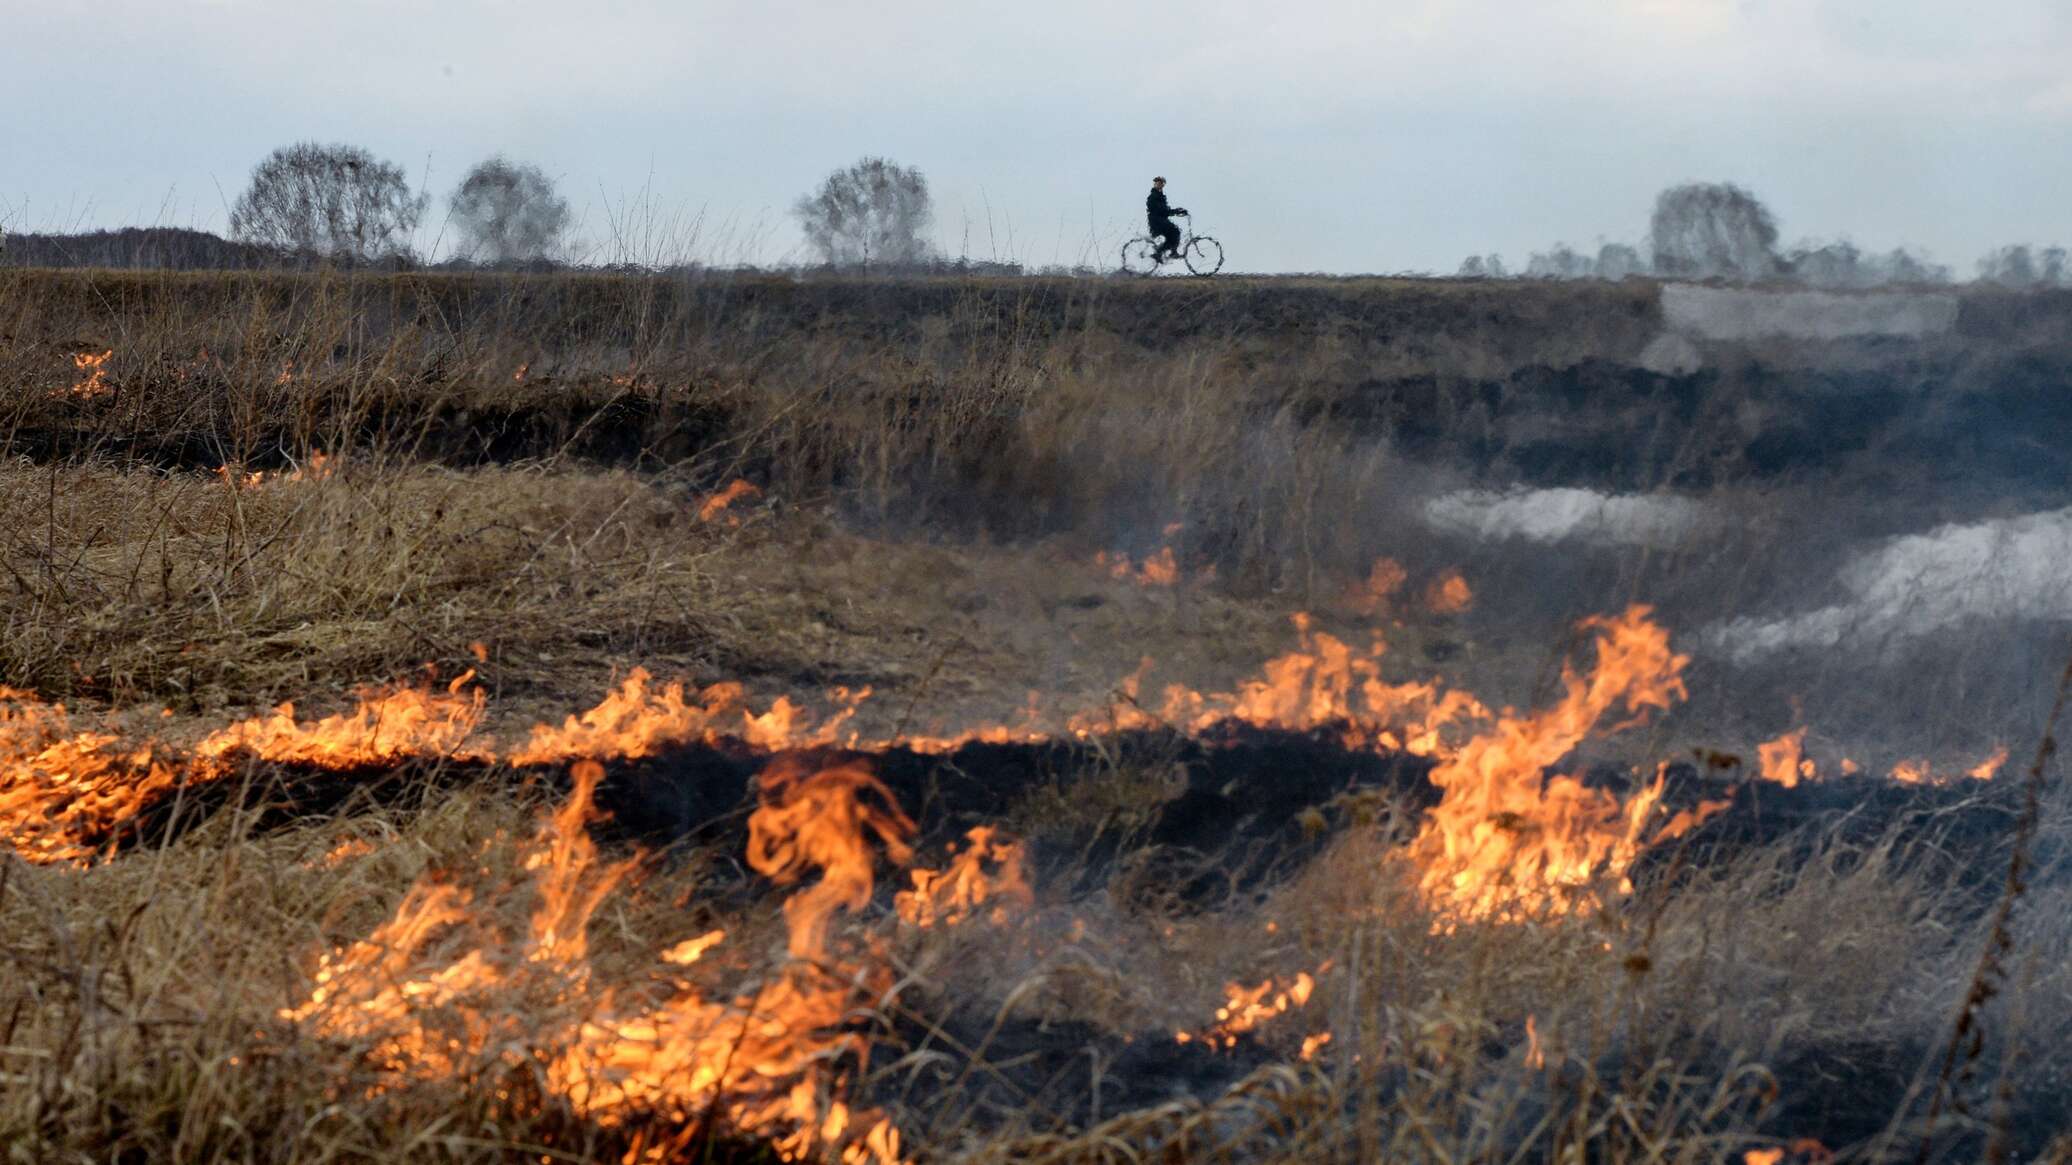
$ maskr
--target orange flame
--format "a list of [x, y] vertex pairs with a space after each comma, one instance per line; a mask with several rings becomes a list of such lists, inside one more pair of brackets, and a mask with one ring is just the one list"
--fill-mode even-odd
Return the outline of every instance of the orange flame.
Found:
[[705, 497], [699, 506], [698, 519], [701, 523], [709, 523], [725, 516], [728, 525], [738, 526], [741, 518], [736, 514], [727, 514], [728, 509], [737, 501], [750, 500], [760, 496], [762, 491], [750, 481], [737, 478], [722, 489]]
[[1409, 578], [1406, 570], [1392, 558], [1382, 557], [1375, 560], [1366, 579], [1348, 588], [1345, 600], [1346, 606], [1361, 616], [1371, 616], [1384, 613], [1393, 597]]
[[177, 787], [181, 775], [175, 767], [154, 757], [148, 748], [119, 750], [112, 734], [73, 732], [63, 704], [43, 704], [27, 693], [0, 687], [0, 832], [17, 854], [32, 863], [88, 863], [100, 853], [108, 839], [156, 796]]
[[1174, 587], [1181, 580], [1181, 572], [1176, 554], [1169, 545], [1137, 563], [1129, 555], [1121, 552], [1100, 552], [1095, 555], [1094, 565], [1118, 581], [1128, 581], [1144, 587]]
[[83, 378], [66, 389], [65, 393], [75, 398], [85, 400], [95, 399], [112, 394], [114, 388], [107, 383], [104, 365], [112, 356], [112, 348], [98, 353], [83, 352], [75, 353], [72, 358], [76, 369], [83, 373]]
[[[528, 940], [514, 953], [489, 938], [457, 958], [430, 959], [433, 938], [453, 928], [482, 928], [471, 893], [448, 884], [420, 883], [371, 937], [322, 959], [309, 1000], [281, 1014], [322, 1036], [372, 1044], [369, 1061], [398, 1080], [447, 1078], [489, 1065], [544, 1064], [546, 1085], [599, 1127], [636, 1129], [626, 1162], [679, 1160], [709, 1113], [745, 1132], [767, 1137], [780, 1160], [828, 1159], [885, 1165], [900, 1160], [899, 1132], [882, 1115], [855, 1111], [834, 1095], [833, 1063], [865, 1053], [862, 1037], [843, 1028], [860, 991], [884, 985], [878, 968], [840, 966], [827, 938], [832, 913], [868, 901], [874, 859], [866, 836], [874, 832], [897, 859], [912, 828], [874, 776], [854, 765], [815, 772], [801, 765], [777, 766], [759, 778], [764, 803], [750, 821], [750, 861], [759, 871], [788, 884], [819, 868], [821, 879], [786, 902], [795, 960], [771, 985], [730, 1000], [714, 999], [674, 972], [662, 972], [675, 993], [658, 1003], [626, 1000], [589, 988], [586, 930], [597, 907], [627, 876], [637, 858], [601, 867], [585, 828], [602, 767], [583, 762], [573, 767], [574, 792], [542, 825], [525, 858], [536, 899]], [[658, 960], [664, 967], [688, 968], [726, 937], [714, 930], [666, 949]]]
[[782, 696], [760, 715], [752, 710], [739, 683], [712, 684], [690, 699], [681, 680], [656, 687], [646, 669], [634, 668], [616, 690], [589, 711], [566, 718], [560, 727], [534, 726], [526, 743], [505, 758], [515, 765], [557, 763], [582, 758], [603, 760], [646, 757], [663, 749], [696, 742], [713, 743], [729, 735], [755, 747], [772, 750], [836, 744], [846, 723], [872, 691], [838, 689], [832, 694], [843, 707], [827, 721], [814, 725], [800, 707]]
[[376, 849], [375, 843], [366, 838], [348, 838], [335, 845], [316, 861], [308, 864], [319, 868], [334, 869], [341, 867], [359, 858], [372, 854]]
[[241, 750], [268, 761], [306, 764], [334, 769], [428, 757], [487, 755], [462, 747], [479, 723], [486, 703], [482, 690], [466, 688], [474, 674], [471, 670], [455, 678], [442, 693], [412, 688], [371, 689], [362, 693], [354, 710], [307, 723], [297, 721], [293, 703], [282, 703], [269, 716], [253, 718], [210, 734], [194, 749], [196, 757], [209, 762]]
[[1539, 913], [1565, 914], [1590, 908], [1600, 882], [1631, 891], [1624, 871], [1645, 847], [1689, 831], [1726, 803], [1709, 803], [1655, 828], [1653, 821], [1667, 781], [1664, 775], [1625, 801], [1574, 776], [1542, 777], [1587, 737], [1608, 714], [1622, 707], [1628, 718], [1608, 729], [1615, 732], [1642, 722], [1649, 711], [1665, 710], [1687, 695], [1681, 676], [1689, 657], [1670, 652], [1667, 633], [1649, 620], [1649, 608], [1637, 604], [1620, 617], [1587, 619], [1581, 626], [1596, 633], [1597, 665], [1587, 677], [1564, 663], [1561, 701], [1529, 716], [1507, 710], [1495, 726], [1440, 763], [1430, 777], [1443, 793], [1409, 848], [1427, 898], [1445, 916], [1464, 919], [1521, 917]]
[[217, 467], [213, 472], [218, 479], [239, 489], [255, 489], [272, 482], [295, 482], [325, 480], [334, 476], [338, 468], [339, 459], [320, 451], [313, 451], [306, 462], [287, 471], [246, 471], [226, 465]]
[[1228, 720], [1259, 727], [1301, 732], [1335, 725], [1342, 730], [1349, 747], [1401, 748], [1424, 755], [1439, 750], [1441, 730], [1464, 720], [1487, 717], [1487, 710], [1467, 692], [1440, 692], [1436, 682], [1386, 683], [1379, 670], [1387, 646], [1377, 638], [1364, 653], [1325, 632], [1314, 631], [1308, 615], [1293, 617], [1300, 641], [1298, 649], [1265, 663], [1260, 678], [1242, 681], [1234, 692], [1205, 694], [1180, 685], [1168, 686], [1158, 714], [1147, 713], [1137, 699], [1143, 671], [1120, 685], [1125, 703], [1098, 716], [1075, 717], [1071, 728], [1082, 735], [1112, 727], [1127, 729], [1169, 725], [1198, 734]]
[[1456, 570], [1449, 570], [1432, 583], [1426, 591], [1426, 604], [1429, 610], [1438, 615], [1457, 615], [1469, 609], [1473, 601], [1473, 592], [1464, 577]]
[[[1313, 995], [1317, 980], [1306, 970], [1284, 984], [1271, 976], [1252, 988], [1233, 981], [1225, 986], [1226, 1003], [1216, 1011], [1217, 1024], [1202, 1033], [1177, 1032], [1175, 1040], [1180, 1043], [1200, 1042], [1219, 1051], [1235, 1047], [1239, 1035], [1252, 1031], [1271, 1020], [1305, 1006]], [[1303, 1059], [1310, 1059], [1330, 1038], [1327, 1032], [1320, 1037], [1312, 1036], [1304, 1041]], [[1327, 973], [1333, 964], [1328, 960], [1317, 970], [1319, 975]]]
[[1761, 779], [1790, 788], [1796, 787], [1802, 779], [1813, 779], [1816, 771], [1813, 762], [1804, 757], [1801, 747], [1808, 730], [1802, 727], [1757, 746]]
[[[967, 831], [968, 847], [954, 855], [947, 870], [914, 869], [910, 872], [914, 887], [895, 896], [895, 907], [901, 919], [917, 927], [961, 924], [991, 904], [985, 915], [995, 926], [1005, 923], [1011, 915], [1031, 908], [1035, 897], [1026, 877], [1026, 853], [1021, 841], [1003, 838], [993, 827], [979, 826]], [[989, 863], [997, 872], [987, 872]]]
[[159, 755], [149, 746], [118, 748], [114, 734], [72, 732], [63, 705], [44, 705], [25, 693], [0, 688], [0, 832], [23, 858], [40, 864], [89, 862], [151, 802], [180, 785], [204, 785], [231, 775], [234, 755], [245, 754], [267, 761], [336, 769], [443, 756], [477, 758], [486, 755], [465, 745], [484, 709], [481, 690], [461, 691], [473, 674], [468, 672], [440, 693], [402, 688], [363, 691], [355, 709], [311, 723], [296, 721], [293, 704], [283, 704], [270, 715], [247, 720], [209, 734], [184, 760]]
[[1995, 778], [2009, 756], [2009, 749], [2003, 744], [1991, 755], [1968, 771], [1968, 776], [1974, 780], [1989, 781]]
[[[1906, 784], [1944, 784], [1952, 779], [1947, 773], [1937, 774], [1926, 759], [1904, 759], [1896, 764], [1890, 774], [1891, 779]], [[2003, 744], [1993, 754], [1966, 770], [1966, 776], [1971, 779], [1989, 781], [1995, 778], [2009, 756], [2009, 749]]]

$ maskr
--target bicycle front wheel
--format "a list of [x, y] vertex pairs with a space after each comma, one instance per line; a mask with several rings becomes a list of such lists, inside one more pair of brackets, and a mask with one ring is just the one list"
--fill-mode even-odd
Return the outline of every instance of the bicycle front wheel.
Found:
[[1121, 253], [1121, 270], [1132, 275], [1143, 276], [1150, 275], [1158, 266], [1156, 240], [1139, 237], [1128, 241], [1123, 245]]
[[1220, 244], [1213, 238], [1198, 236], [1191, 240], [1184, 253], [1185, 262], [1189, 271], [1198, 276], [1214, 275], [1223, 265], [1224, 257]]

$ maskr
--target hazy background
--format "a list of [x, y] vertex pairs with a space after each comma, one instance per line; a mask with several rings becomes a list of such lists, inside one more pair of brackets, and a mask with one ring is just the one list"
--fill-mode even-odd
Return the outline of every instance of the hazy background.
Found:
[[1115, 241], [1139, 228], [1146, 179], [1160, 172], [1241, 270], [1452, 271], [1466, 254], [1639, 240], [1657, 191], [1684, 179], [1731, 180], [1754, 189], [1778, 215], [1785, 240], [1846, 235], [1865, 247], [1917, 246], [1967, 277], [1978, 255], [2007, 240], [2054, 241], [2072, 234], [2072, 6], [2048, 0], [1403, 0], [1386, 8], [1354, 3], [1044, 4], [569, 3], [552, 0], [464, 0], [426, 5], [385, 0], [0, 0], [0, 226], [23, 232], [155, 224], [224, 229], [228, 206], [267, 151], [299, 139], [354, 142], [401, 164], [436, 198], [419, 243], [434, 246], [447, 194], [468, 166], [499, 150], [554, 175], [595, 243], [634, 222], [713, 261], [776, 262], [802, 254], [788, 206], [830, 170], [871, 152], [922, 168], [934, 183], [938, 242], [949, 253], [1043, 264], [1107, 258]]

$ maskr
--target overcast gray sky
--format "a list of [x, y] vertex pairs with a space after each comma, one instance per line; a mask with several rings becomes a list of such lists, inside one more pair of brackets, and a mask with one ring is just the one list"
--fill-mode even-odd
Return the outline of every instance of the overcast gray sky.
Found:
[[353, 142], [400, 163], [436, 196], [421, 245], [433, 243], [444, 198], [468, 166], [493, 152], [538, 164], [562, 183], [591, 241], [672, 259], [686, 247], [712, 261], [800, 258], [788, 206], [829, 170], [869, 152], [922, 168], [934, 185], [938, 242], [949, 252], [1043, 263], [1105, 257], [1141, 224], [1141, 197], [1156, 172], [1243, 270], [1450, 271], [1470, 252], [1501, 251], [1514, 265], [1554, 242], [1638, 241], [1657, 190], [1684, 179], [1733, 180], [1755, 189], [1778, 215], [1786, 239], [1847, 236], [1865, 247], [1921, 246], [1965, 276], [1993, 244], [2072, 240], [2072, 8], [2066, 0], [1408, 0], [1124, 4], [1101, 0], [1022, 3], [569, 2], [549, 0], [0, 0], [0, 224], [18, 232], [158, 223], [220, 229], [254, 162], [297, 139]]

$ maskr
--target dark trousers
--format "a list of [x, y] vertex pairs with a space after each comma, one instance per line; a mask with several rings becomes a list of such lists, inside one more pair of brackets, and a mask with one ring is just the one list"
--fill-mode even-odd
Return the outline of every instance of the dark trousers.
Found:
[[1180, 228], [1170, 220], [1150, 222], [1150, 230], [1153, 235], [1163, 239], [1163, 253], [1177, 254], [1180, 248], [1181, 232]]

